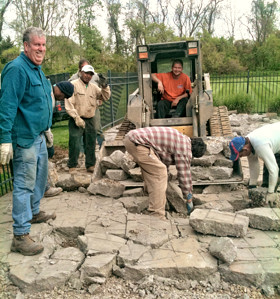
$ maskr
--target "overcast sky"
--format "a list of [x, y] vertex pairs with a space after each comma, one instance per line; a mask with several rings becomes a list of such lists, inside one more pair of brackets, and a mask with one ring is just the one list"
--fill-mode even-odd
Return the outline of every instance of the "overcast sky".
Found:
[[[228, 19], [229, 14], [232, 13], [236, 20], [242, 16], [250, 14], [252, 0], [224, 0], [223, 5], [223, 16]], [[221, 37], [222, 36], [228, 37], [228, 30], [227, 26], [225, 22], [220, 20], [216, 22], [215, 29], [215, 36]], [[104, 29], [108, 28], [106, 22], [106, 16], [107, 16], [106, 12], [100, 12], [100, 16], [97, 16], [96, 24], [98, 28], [102, 28], [102, 33], [107, 32]], [[241, 39], [250, 38], [245, 27], [241, 26], [237, 21], [238, 26], [236, 27], [235, 34], [235, 40]], [[10, 10], [5, 16], [5, 18], [10, 20], [15, 17], [15, 12]], [[15, 38], [5, 25], [4, 36], [10, 35], [13, 40]], [[150, 3], [153, 3], [156, 9], [156, 4], [157, 0], [150, 0]], [[172, 0], [172, 6], [174, 7], [177, 0]], [[124, 4], [128, 0], [121, 0], [121, 3]], [[278, 3], [280, 6], [280, 0], [276, 0]], [[171, 7], [169, 13], [172, 14]], [[273, 0], [268, 0], [269, 3]], [[244, 23], [246, 18], [243, 18]], [[108, 35], [104, 33], [105, 37]]]

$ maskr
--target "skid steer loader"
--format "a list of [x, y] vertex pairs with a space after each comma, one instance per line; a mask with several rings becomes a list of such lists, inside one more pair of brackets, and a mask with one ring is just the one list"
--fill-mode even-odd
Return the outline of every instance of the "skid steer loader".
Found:
[[[213, 97], [210, 82], [210, 78], [209, 74], [203, 74], [202, 70], [200, 40], [191, 40], [189, 41], [183, 41], [143, 45], [137, 46], [137, 60], [138, 78], [139, 86], [129, 97], [126, 117], [121, 126], [115, 140], [105, 142], [100, 152], [101, 157], [110, 155], [113, 151], [118, 149], [124, 151], [123, 140], [125, 134], [131, 129], [152, 126], [169, 126], [190, 137], [223, 136], [232, 136], [231, 126], [228, 117], [227, 109], [225, 106], [217, 107], [213, 107]], [[171, 71], [172, 62], [175, 58], [183, 60], [183, 72], [187, 74], [191, 79], [193, 92], [190, 97], [188, 105], [191, 111], [187, 117], [172, 117], [172, 113], [166, 118], [157, 119], [157, 104], [161, 96], [158, 91], [156, 82], [152, 82], [151, 73], [162, 73]], [[240, 165], [233, 166], [237, 171], [239, 175], [241, 170]]]

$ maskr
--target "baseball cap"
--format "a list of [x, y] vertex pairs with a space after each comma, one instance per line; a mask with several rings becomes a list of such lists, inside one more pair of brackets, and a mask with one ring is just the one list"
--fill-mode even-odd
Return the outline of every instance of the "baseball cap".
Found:
[[92, 72], [94, 75], [94, 68], [90, 65], [86, 65], [82, 67], [84, 68], [81, 69], [81, 71], [86, 72]]
[[239, 158], [239, 153], [243, 148], [245, 144], [245, 138], [240, 136], [236, 137], [234, 137], [229, 144], [229, 149], [230, 147], [231, 153], [230, 160], [235, 161]]

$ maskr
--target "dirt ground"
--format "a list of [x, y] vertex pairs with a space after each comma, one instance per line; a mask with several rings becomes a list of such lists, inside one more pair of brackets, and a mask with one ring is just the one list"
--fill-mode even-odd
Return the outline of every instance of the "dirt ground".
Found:
[[50, 161], [55, 163], [60, 160], [64, 158], [67, 158], [68, 156], [68, 149], [65, 149], [58, 146], [54, 146], [55, 151], [54, 155], [50, 160]]

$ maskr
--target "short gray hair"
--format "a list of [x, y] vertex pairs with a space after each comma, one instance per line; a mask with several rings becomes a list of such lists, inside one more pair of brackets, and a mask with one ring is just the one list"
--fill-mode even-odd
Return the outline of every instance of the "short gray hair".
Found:
[[30, 27], [26, 29], [23, 34], [23, 43], [26, 42], [28, 42], [29, 43], [31, 39], [31, 36], [37, 36], [41, 37], [44, 36], [45, 38], [45, 33], [41, 28], [35, 27]]

